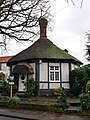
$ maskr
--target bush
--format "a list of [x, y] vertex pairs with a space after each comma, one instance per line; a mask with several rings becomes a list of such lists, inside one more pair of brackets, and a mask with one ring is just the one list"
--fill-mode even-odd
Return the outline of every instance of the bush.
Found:
[[90, 79], [90, 64], [86, 65], [85, 65], [77, 69], [72, 70], [70, 73], [70, 94], [75, 95], [73, 96], [78, 96], [79, 95], [83, 92], [86, 92], [86, 85], [87, 83]]
[[12, 96], [9, 100], [9, 105], [15, 105], [20, 104], [21, 101], [19, 97], [15, 96], [13, 98]]
[[9, 97], [7, 96], [0, 96], [0, 101], [8, 101], [9, 99]]
[[8, 83], [5, 78], [2, 78], [2, 80], [0, 76], [0, 92], [2, 95], [8, 95], [9, 90], [9, 86]]
[[82, 88], [85, 89], [85, 85], [86, 87], [85, 82], [83, 79], [84, 77], [84, 72], [80, 69], [76, 69], [72, 71], [71, 70], [70, 77], [70, 94], [74, 95], [75, 96], [79, 96], [82, 92]]
[[62, 91], [60, 87], [58, 88], [54, 88], [54, 95], [59, 96], [61, 95], [61, 91]]
[[89, 80], [86, 85], [86, 92], [90, 93], [90, 80]]
[[88, 93], [87, 94], [84, 93], [80, 94], [79, 98], [80, 96], [80, 101], [82, 110], [90, 110], [90, 97]]
[[33, 96], [37, 96], [38, 92], [38, 85], [37, 80], [36, 82], [32, 76], [29, 80], [28, 78], [27, 81], [25, 83], [25, 92], [27, 96], [28, 97]]
[[66, 95], [64, 89], [63, 91], [62, 89], [61, 94], [58, 98], [58, 106], [62, 108], [64, 110], [68, 107], [67, 102]]

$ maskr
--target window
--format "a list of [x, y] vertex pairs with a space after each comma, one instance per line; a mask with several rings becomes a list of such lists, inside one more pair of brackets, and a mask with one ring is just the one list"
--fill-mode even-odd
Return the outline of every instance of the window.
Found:
[[49, 80], [52, 82], [56, 82], [60, 81], [60, 67], [58, 66], [50, 66], [49, 69]]
[[21, 79], [24, 80], [25, 78], [24, 74], [22, 74]]

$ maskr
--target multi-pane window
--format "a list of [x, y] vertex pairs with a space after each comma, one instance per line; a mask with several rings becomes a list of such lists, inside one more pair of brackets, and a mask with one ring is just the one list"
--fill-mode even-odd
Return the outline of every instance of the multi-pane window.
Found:
[[54, 82], [57, 81], [55, 82], [60, 81], [60, 67], [58, 66], [50, 66], [49, 69], [49, 80], [52, 82]]

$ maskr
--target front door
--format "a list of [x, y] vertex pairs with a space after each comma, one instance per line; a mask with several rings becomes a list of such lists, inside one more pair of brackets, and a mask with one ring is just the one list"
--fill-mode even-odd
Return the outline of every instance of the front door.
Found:
[[20, 74], [19, 77], [19, 91], [25, 91], [25, 84], [27, 77], [28, 76], [24, 74]]

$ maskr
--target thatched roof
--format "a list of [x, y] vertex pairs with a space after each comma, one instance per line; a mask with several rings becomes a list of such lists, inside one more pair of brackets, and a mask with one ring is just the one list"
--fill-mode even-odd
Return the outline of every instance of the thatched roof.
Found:
[[78, 63], [82, 64], [81, 61], [80, 61], [63, 50], [62, 50], [59, 48], [48, 39], [45, 37], [46, 38], [41, 38], [39, 39], [33, 44], [29, 47], [18, 54], [10, 59], [8, 62], [13, 62], [24, 61], [32, 59], [53, 59], [66, 60], [64, 59], [68, 60], [72, 60]]
[[46, 35], [47, 36], [46, 32], [47, 24], [48, 23], [47, 19], [43, 18], [42, 17], [39, 21], [40, 29], [40, 39], [38, 40], [32, 45], [15, 56], [8, 61], [9, 63], [14, 62], [18, 62], [25, 61], [26, 63], [27, 59], [29, 61], [33, 59], [33, 60], [38, 59], [44, 59], [44, 60], [46, 59], [51, 60], [49, 59], [54, 60], [73, 60], [73, 61], [81, 64], [81, 62], [77, 59], [66, 52], [62, 50], [55, 45], [48, 39], [47, 39]]

